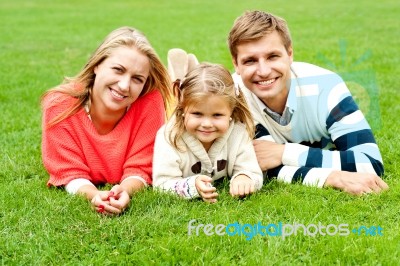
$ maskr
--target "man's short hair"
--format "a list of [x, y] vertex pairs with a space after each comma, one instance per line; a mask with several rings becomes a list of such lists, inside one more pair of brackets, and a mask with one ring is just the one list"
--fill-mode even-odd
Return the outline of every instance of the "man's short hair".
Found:
[[287, 51], [288, 51], [292, 44], [290, 33], [286, 22], [284, 19], [269, 13], [262, 11], [247, 11], [235, 20], [228, 37], [228, 43], [230, 51], [232, 57], [236, 62], [237, 58], [237, 46], [243, 43], [247, 42], [256, 41], [269, 34], [276, 30], [279, 34]]

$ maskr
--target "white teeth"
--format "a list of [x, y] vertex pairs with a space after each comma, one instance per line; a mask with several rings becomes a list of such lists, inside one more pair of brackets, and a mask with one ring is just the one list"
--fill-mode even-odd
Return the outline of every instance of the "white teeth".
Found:
[[262, 81], [257, 82], [261, 85], [268, 85], [274, 82], [276, 80], [274, 79], [270, 79], [272, 80]]
[[112, 95], [118, 98], [122, 99], [126, 96], [124, 96], [118, 93], [114, 90], [111, 89], [111, 93], [114, 94]]

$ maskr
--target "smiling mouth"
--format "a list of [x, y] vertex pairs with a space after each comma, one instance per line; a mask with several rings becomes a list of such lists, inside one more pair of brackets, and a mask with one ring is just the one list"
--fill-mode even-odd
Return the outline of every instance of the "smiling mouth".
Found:
[[206, 134], [210, 134], [214, 132], [215, 131], [203, 131], [199, 130], [200, 133]]
[[111, 94], [115, 97], [122, 100], [123, 99], [127, 97], [127, 96], [122, 95], [120, 94], [116, 91], [112, 89], [110, 89]]
[[275, 82], [277, 79], [278, 78], [272, 78], [274, 79], [270, 79], [265, 81], [257, 81], [256, 83], [260, 85], [266, 86], [271, 84]]

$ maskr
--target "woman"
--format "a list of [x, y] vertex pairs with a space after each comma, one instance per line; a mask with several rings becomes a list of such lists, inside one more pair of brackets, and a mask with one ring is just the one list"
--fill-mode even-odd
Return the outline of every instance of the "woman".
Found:
[[[60, 85], [46, 92], [42, 99], [43, 115], [42, 155], [44, 165], [50, 175], [48, 186], [64, 186], [69, 193], [84, 195], [98, 212], [111, 215], [122, 213], [129, 204], [132, 194], [151, 183], [153, 146], [156, 132], [165, 123], [165, 112], [172, 98], [170, 86], [171, 82], [166, 69], [145, 36], [134, 28], [122, 27], [111, 32], [90, 58], [82, 70], [74, 77], [68, 78]], [[108, 184], [114, 185], [110, 190], [100, 191], [95, 185]]]

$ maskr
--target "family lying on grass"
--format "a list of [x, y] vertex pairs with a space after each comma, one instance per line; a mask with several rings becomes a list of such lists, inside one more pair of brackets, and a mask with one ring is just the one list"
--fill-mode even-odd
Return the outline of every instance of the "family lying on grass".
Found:
[[[243, 197], [260, 189], [264, 182], [273, 178], [290, 183], [300, 182], [305, 185], [336, 188], [352, 194], [376, 193], [389, 188], [380, 177], [384, 173], [382, 158], [368, 122], [357, 106], [344, 82], [337, 74], [314, 65], [292, 61], [294, 53], [287, 24], [283, 19], [262, 11], [250, 11], [236, 19], [227, 39], [235, 71], [232, 75], [222, 65], [198, 62], [196, 56], [179, 49], [171, 49], [168, 54], [168, 71], [144, 35], [135, 29], [127, 27], [117, 29], [110, 33], [89, 59], [83, 69], [74, 77], [66, 78], [62, 84], [46, 92], [42, 98], [43, 118], [42, 152], [43, 162], [50, 176], [48, 186], [64, 187], [69, 193], [85, 195], [97, 212], [112, 215], [120, 214], [128, 207], [130, 199], [135, 192], [149, 185], [187, 199], [200, 198], [207, 202], [217, 202], [218, 194], [213, 184], [215, 180], [226, 178], [230, 180], [230, 194], [235, 197]], [[112, 184], [111, 190], [99, 190], [97, 185]], [[173, 105], [175, 109], [171, 116], [166, 113]]]

